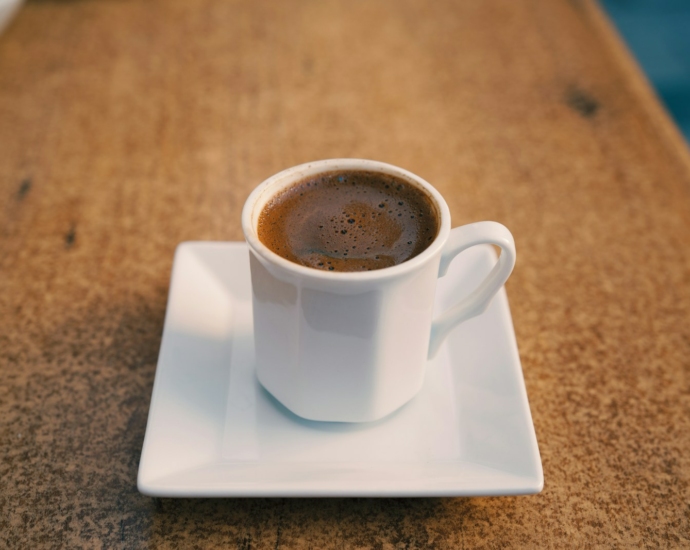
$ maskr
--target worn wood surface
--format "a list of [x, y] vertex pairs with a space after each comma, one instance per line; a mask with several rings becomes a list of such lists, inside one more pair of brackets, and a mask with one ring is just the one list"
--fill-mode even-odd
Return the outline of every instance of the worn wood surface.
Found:
[[[332, 548], [689, 547], [690, 535], [690, 164], [685, 146], [596, 6], [584, 1], [356, 1], [87, 0], [29, 2], [0, 39], [0, 547], [15, 548], [64, 547], [107, 548]], [[162, 328], [173, 250], [181, 240], [241, 239], [240, 210], [247, 193], [264, 178], [290, 165], [316, 159], [348, 156], [378, 159], [402, 166], [431, 181], [448, 199], [455, 225], [488, 218], [502, 221], [514, 232], [520, 257], [508, 290], [545, 473], [545, 489], [541, 495], [520, 498], [297, 500], [154, 500], [136, 493], [136, 476]]]

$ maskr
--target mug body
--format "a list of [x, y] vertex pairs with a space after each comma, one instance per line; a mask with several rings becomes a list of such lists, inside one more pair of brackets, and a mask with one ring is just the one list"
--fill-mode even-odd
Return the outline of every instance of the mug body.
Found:
[[[243, 229], [249, 246], [253, 301], [256, 371], [259, 381], [273, 396], [295, 414], [311, 420], [353, 422], [373, 421], [390, 414], [411, 399], [421, 389], [428, 352], [435, 292], [442, 250], [450, 232], [450, 215], [445, 201], [431, 185], [407, 171], [384, 163], [355, 159], [336, 159], [310, 163], [291, 168], [266, 180], [247, 198], [242, 217]], [[421, 189], [432, 199], [439, 219], [439, 231], [435, 239], [422, 253], [396, 266], [365, 272], [337, 272], [317, 270], [291, 262], [274, 253], [259, 240], [257, 233], [258, 218], [266, 203], [279, 192], [297, 182], [314, 175], [339, 170], [359, 170], [381, 172], [396, 176]]]

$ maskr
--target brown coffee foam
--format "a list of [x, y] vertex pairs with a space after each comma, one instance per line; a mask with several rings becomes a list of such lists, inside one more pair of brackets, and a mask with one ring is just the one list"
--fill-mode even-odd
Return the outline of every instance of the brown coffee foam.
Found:
[[397, 177], [370, 171], [336, 171], [307, 178], [294, 184], [271, 199], [264, 207], [259, 217], [258, 228], [259, 239], [274, 252], [293, 262], [318, 269], [337, 271], [366, 271], [397, 265], [417, 255], [429, 246], [438, 233], [439, 224], [438, 215], [431, 199], [424, 191]]

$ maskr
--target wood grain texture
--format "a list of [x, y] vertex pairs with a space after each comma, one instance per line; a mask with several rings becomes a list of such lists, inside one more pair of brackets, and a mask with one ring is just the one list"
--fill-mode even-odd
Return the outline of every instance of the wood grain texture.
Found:
[[[67, 0], [29, 2], [0, 39], [0, 546], [11, 548], [66, 547], [105, 548], [357, 548], [690, 547], [690, 162], [685, 145], [595, 5], [584, 1], [374, 1]], [[331, 157], [365, 157], [398, 164], [429, 180], [447, 197], [455, 225], [488, 218], [502, 221], [515, 233], [519, 263], [507, 287], [545, 471], [545, 489], [540, 496], [496, 499], [156, 500], [137, 494], [136, 475], [160, 340], [173, 252], [180, 240], [241, 240], [240, 209], [249, 191], [267, 176], [300, 162]]]

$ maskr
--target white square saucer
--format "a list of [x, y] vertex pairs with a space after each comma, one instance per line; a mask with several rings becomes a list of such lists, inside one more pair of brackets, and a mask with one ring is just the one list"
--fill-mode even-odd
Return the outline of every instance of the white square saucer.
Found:
[[[543, 490], [543, 473], [505, 290], [501, 290], [485, 313], [461, 325], [452, 332], [434, 361], [429, 363], [424, 388], [411, 402], [383, 420], [365, 424], [324, 423], [304, 420], [289, 412], [262, 388], [254, 375], [251, 291], [248, 250], [245, 243], [190, 242], [179, 245], [174, 260], [168, 305], [138, 477], [138, 488], [145, 495], [167, 497], [459, 496], [532, 494]], [[492, 247], [481, 245], [464, 252], [451, 266], [447, 275], [439, 280], [436, 307], [441, 311], [475, 287], [496, 261]]]

